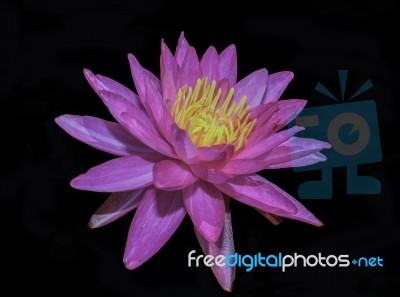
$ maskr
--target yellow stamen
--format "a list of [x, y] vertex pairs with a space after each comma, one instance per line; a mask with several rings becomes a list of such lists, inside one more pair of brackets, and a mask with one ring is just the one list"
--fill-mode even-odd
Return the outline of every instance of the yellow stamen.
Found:
[[[250, 120], [251, 112], [251, 105], [246, 105], [247, 97], [245, 96], [238, 102], [232, 102], [234, 91], [232, 87], [224, 98], [221, 97], [222, 93], [221, 87], [216, 91], [216, 82], [213, 80], [210, 85], [207, 81], [207, 76], [197, 80], [194, 89], [185, 85], [178, 90], [177, 98], [172, 108], [171, 113], [175, 121], [180, 128], [186, 130], [189, 136], [195, 145], [199, 147], [207, 147], [220, 144], [233, 144], [235, 151], [239, 150], [245, 146], [247, 138], [253, 129], [256, 119]], [[220, 100], [222, 104], [217, 107]]]

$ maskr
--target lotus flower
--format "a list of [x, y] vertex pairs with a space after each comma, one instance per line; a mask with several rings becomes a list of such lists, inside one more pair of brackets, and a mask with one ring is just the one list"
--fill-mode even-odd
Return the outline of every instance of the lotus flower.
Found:
[[[128, 54], [131, 71], [137, 94], [112, 79], [84, 70], [84, 74], [89, 83], [105, 104], [117, 122], [111, 122], [89, 116], [65, 115], [56, 118], [57, 124], [73, 137], [97, 149], [116, 155], [114, 159], [94, 167], [71, 181], [71, 187], [82, 190], [112, 193], [92, 217], [89, 225], [93, 228], [105, 225], [137, 208], [130, 227], [124, 257], [124, 264], [129, 269], [135, 269], [149, 259], [167, 242], [187, 214], [192, 220], [197, 238], [204, 253], [214, 255], [228, 255], [234, 253], [234, 249], [229, 202], [230, 197], [252, 207], [275, 223], [282, 216], [318, 226], [323, 225], [317, 218], [289, 194], [256, 173], [261, 170], [310, 165], [327, 159], [319, 151], [331, 147], [327, 143], [312, 139], [300, 138], [293, 136], [304, 128], [295, 126], [289, 129], [281, 130], [298, 115], [307, 101], [296, 99], [277, 101], [293, 77], [293, 72], [284, 71], [269, 75], [266, 69], [257, 70], [237, 82], [237, 59], [235, 45], [230, 45], [219, 54], [213, 46], [209, 47], [200, 60], [194, 48], [190, 46], [182, 32], [174, 56], [163, 41], [161, 42], [160, 79], [140, 65], [135, 56]], [[213, 266], [212, 270], [223, 289], [231, 291], [235, 273], [234, 267]]]

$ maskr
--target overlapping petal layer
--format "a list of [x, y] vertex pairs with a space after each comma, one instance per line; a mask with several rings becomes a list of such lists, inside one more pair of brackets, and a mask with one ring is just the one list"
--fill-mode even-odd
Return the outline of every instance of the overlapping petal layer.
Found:
[[[317, 218], [289, 194], [255, 173], [261, 170], [305, 166], [326, 160], [320, 151], [329, 148], [329, 144], [321, 141], [296, 137], [303, 127], [283, 128], [297, 116], [305, 106], [306, 100], [296, 99], [277, 101], [293, 78], [293, 73], [288, 71], [269, 74], [266, 69], [257, 70], [237, 82], [237, 55], [235, 45], [230, 45], [219, 54], [213, 46], [209, 47], [200, 59], [195, 50], [181, 33], [174, 55], [163, 41], [161, 42], [160, 79], [143, 67], [134, 55], [128, 55], [133, 80], [137, 93], [109, 78], [84, 70], [86, 79], [105, 104], [117, 122], [111, 122], [88, 116], [63, 115], [56, 119], [57, 124], [73, 137], [89, 145], [119, 157], [94, 167], [71, 181], [71, 186], [78, 189], [101, 192], [113, 192], [92, 217], [89, 224], [93, 228], [105, 225], [137, 208], [129, 232], [123, 261], [128, 269], [133, 269], [141, 265], [156, 253], [173, 234], [187, 213], [193, 222], [197, 238], [204, 253], [214, 255], [228, 255], [234, 253], [231, 217], [228, 201], [230, 197], [255, 208], [274, 223], [279, 223], [282, 216], [318, 226], [323, 225]], [[235, 273], [234, 267], [213, 266], [212, 270], [222, 288], [231, 292]]]

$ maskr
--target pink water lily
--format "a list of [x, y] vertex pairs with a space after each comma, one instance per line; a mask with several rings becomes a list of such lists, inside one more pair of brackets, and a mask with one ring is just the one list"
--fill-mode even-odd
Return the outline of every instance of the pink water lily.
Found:
[[[295, 126], [289, 129], [281, 130], [304, 109], [306, 101], [298, 99], [277, 101], [293, 77], [293, 72], [284, 71], [269, 75], [266, 69], [257, 70], [237, 82], [237, 65], [236, 48], [232, 44], [219, 54], [214, 47], [210, 46], [200, 60], [195, 50], [181, 34], [174, 56], [163, 41], [161, 42], [160, 79], [140, 65], [133, 54], [128, 56], [137, 94], [112, 79], [84, 70], [85, 77], [107, 107], [117, 122], [111, 122], [89, 116], [64, 115], [56, 118], [56, 123], [74, 138], [118, 157], [95, 167], [71, 180], [71, 187], [82, 190], [113, 193], [92, 217], [89, 225], [93, 228], [105, 225], [137, 208], [129, 232], [124, 257], [125, 266], [129, 269], [137, 268], [155, 254], [168, 240], [188, 213], [194, 225], [197, 238], [204, 253], [214, 255], [228, 255], [234, 252], [229, 199], [232, 198], [251, 206], [275, 223], [282, 217], [294, 219], [318, 226], [323, 225], [317, 218], [289, 194], [256, 173], [261, 170], [310, 165], [327, 159], [319, 151], [331, 147], [327, 143], [317, 140], [294, 137], [303, 128]], [[223, 289], [231, 292], [235, 273], [234, 267], [213, 266], [212, 270]]]

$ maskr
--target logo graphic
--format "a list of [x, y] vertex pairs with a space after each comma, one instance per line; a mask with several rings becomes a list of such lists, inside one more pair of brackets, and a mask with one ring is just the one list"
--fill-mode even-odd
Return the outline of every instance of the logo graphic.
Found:
[[315, 90], [338, 102], [337, 104], [307, 108], [302, 111], [295, 121], [290, 124], [307, 127], [297, 135], [301, 137], [310, 137], [326, 141], [333, 145], [331, 149], [323, 152], [327, 157], [327, 161], [304, 167], [293, 168], [297, 171], [321, 170], [321, 180], [308, 181], [300, 185], [298, 192], [300, 199], [332, 199], [332, 169], [336, 167], [347, 167], [347, 194], [381, 194], [381, 183], [375, 177], [358, 175], [358, 165], [380, 162], [382, 158], [376, 105], [374, 100], [352, 102], [353, 99], [373, 87], [372, 83], [369, 79], [363, 84], [350, 96], [346, 96], [346, 87], [348, 70], [338, 70], [341, 94], [341, 101], [320, 82], [315, 86]]
[[188, 253], [188, 267], [199, 267], [201, 264], [208, 267], [218, 266], [221, 267], [225, 266], [234, 267], [245, 267], [245, 271], [248, 272], [252, 270], [256, 267], [279, 268], [284, 272], [291, 267], [320, 267], [324, 268], [337, 267], [349, 268], [351, 263], [356, 267], [384, 267], [383, 260], [380, 256], [365, 258], [367, 257], [354, 258], [350, 261], [350, 255], [346, 254], [334, 255], [323, 255], [321, 252], [316, 255], [304, 255], [296, 253], [292, 254], [285, 254], [281, 253], [264, 255], [263, 253], [259, 253], [251, 255], [247, 254], [243, 255], [236, 253], [225, 256], [220, 254], [215, 256], [198, 254], [196, 250], [193, 250]]

